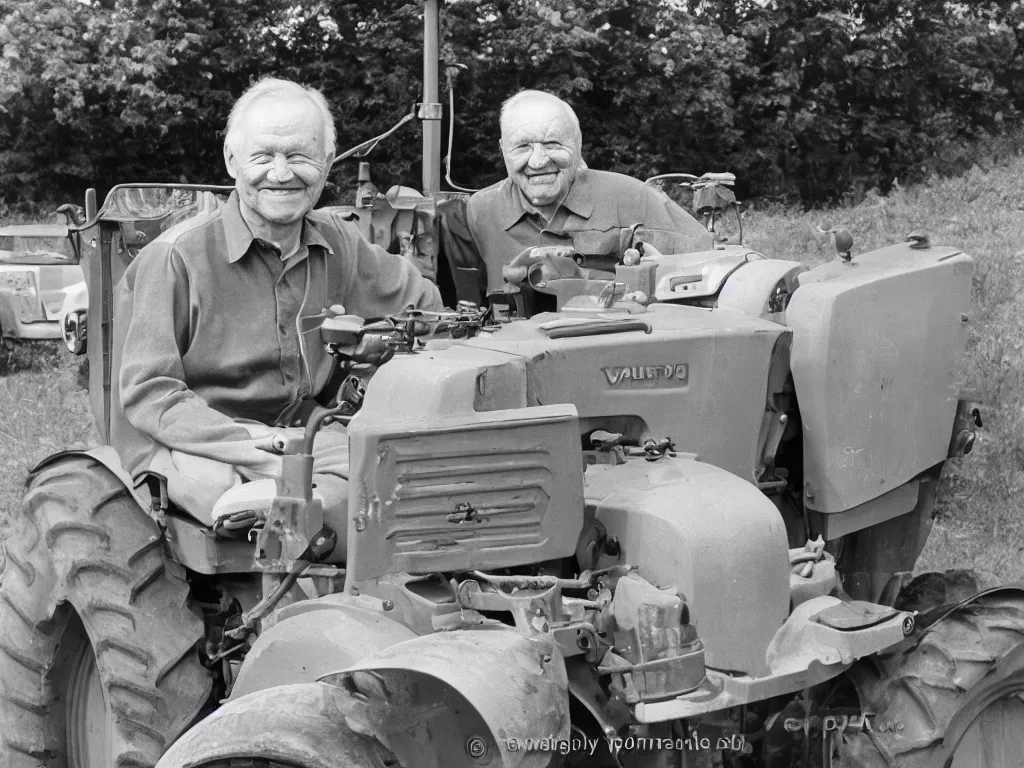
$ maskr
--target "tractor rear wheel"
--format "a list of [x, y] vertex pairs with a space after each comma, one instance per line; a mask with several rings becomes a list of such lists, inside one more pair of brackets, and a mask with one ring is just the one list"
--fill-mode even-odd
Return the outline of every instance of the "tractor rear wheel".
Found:
[[937, 622], [953, 605], [980, 590], [967, 587], [963, 571], [946, 574], [924, 574], [905, 588], [913, 601], [897, 601], [897, 607], [920, 611], [925, 633], [916, 646], [856, 666], [849, 672], [859, 692], [863, 711], [870, 714], [870, 732], [846, 732], [836, 767], [883, 768], [1020, 768], [1024, 749], [1024, 591], [997, 591], [973, 601]]
[[188, 605], [189, 589], [180, 568], [164, 558], [161, 532], [112, 471], [89, 457], [69, 456], [55, 461], [31, 477], [21, 512], [13, 522], [13, 533], [4, 543], [5, 565], [0, 586], [0, 768], [151, 768], [172, 741], [192, 723], [209, 697], [213, 678], [200, 662], [197, 646], [204, 638], [203, 621]]

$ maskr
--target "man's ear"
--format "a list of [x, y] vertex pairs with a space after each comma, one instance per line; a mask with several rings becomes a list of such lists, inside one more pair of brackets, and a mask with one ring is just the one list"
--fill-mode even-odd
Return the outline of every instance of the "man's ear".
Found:
[[223, 150], [225, 165], [228, 173], [232, 179], [236, 179], [238, 175], [237, 163], [238, 159], [230, 142], [229, 143], [226, 139], [223, 146]]

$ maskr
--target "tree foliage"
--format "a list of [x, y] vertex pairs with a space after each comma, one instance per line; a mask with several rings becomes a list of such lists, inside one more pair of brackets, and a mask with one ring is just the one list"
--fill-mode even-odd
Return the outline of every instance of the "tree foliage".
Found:
[[[1024, 107], [1024, 10], [1008, 0], [964, 4], [933, 0], [732, 0], [449, 0], [442, 12], [442, 59], [469, 67], [455, 76], [454, 182], [479, 188], [503, 176], [496, 118], [501, 101], [524, 87], [552, 90], [573, 104], [582, 122], [588, 164], [641, 177], [672, 171], [732, 170], [741, 178], [745, 195], [798, 195], [808, 201], [828, 200], [858, 187], [890, 184], [933, 168], [945, 145], [1001, 131], [1017, 122]], [[336, 111], [340, 149], [384, 132], [420, 101], [422, 25], [421, 2], [337, 0], [0, 0], [0, 200], [62, 200], [124, 181], [157, 180], [225, 183], [221, 133], [232, 102], [252, 80], [271, 73], [321, 87]], [[407, 128], [378, 147], [371, 158], [377, 185], [419, 184], [421, 146], [416, 130]], [[336, 197], [353, 186], [355, 163], [348, 163], [334, 177]]]

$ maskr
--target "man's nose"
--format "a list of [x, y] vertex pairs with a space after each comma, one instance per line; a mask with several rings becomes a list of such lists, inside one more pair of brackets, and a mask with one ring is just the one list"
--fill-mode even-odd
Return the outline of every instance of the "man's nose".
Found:
[[549, 157], [542, 144], [534, 144], [529, 161], [530, 167], [537, 169], [545, 167], [549, 162]]
[[270, 175], [272, 175], [274, 180], [278, 182], [284, 182], [289, 180], [294, 175], [290, 168], [286, 158], [282, 155], [277, 155], [274, 159]]

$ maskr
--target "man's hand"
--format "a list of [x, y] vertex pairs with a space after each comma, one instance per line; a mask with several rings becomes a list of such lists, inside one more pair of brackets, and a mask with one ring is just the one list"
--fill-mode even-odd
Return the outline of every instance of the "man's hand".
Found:
[[641, 241], [640, 240], [638, 249], [642, 259], [647, 258], [655, 258], [663, 255], [656, 247], [649, 243]]
[[626, 266], [634, 266], [640, 263], [645, 259], [652, 260], [663, 255], [657, 248], [650, 244], [642, 241], [638, 241], [636, 246], [627, 248], [623, 254], [622, 263]]

